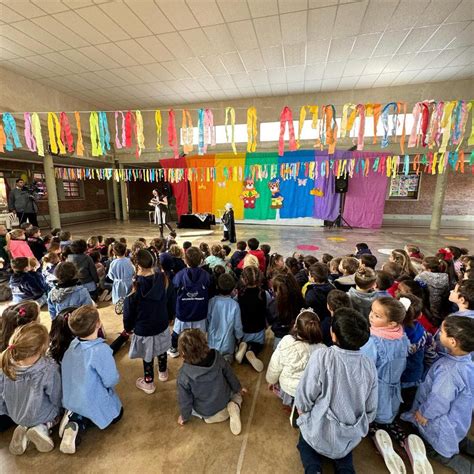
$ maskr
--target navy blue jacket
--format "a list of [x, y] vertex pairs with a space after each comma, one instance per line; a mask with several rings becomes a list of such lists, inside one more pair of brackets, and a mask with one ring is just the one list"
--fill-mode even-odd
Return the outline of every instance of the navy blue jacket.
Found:
[[155, 275], [149, 276], [138, 276], [136, 283], [136, 290], [130, 295], [125, 298], [124, 304], [123, 315], [124, 329], [128, 332], [134, 331], [135, 334], [141, 336], [155, 336], [167, 329], [169, 321], [168, 316], [170, 312], [174, 312], [174, 288], [170, 281], [166, 288], [164, 274], [156, 271]]
[[12, 292], [13, 299], [16, 301], [31, 300], [35, 300], [39, 298], [44, 294], [48, 292], [49, 289], [41, 273], [33, 271], [27, 272], [16, 272], [11, 275], [9, 284]]

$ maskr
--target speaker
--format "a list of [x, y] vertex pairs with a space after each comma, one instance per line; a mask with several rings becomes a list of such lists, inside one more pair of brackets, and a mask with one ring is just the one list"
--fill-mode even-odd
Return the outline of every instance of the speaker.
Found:
[[347, 174], [343, 174], [345, 175], [339, 177], [335, 177], [335, 192], [338, 193], [347, 193], [348, 189], [348, 178]]

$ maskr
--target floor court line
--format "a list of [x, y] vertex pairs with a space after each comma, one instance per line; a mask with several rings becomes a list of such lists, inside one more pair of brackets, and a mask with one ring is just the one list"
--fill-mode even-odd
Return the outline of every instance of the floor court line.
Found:
[[255, 411], [256, 404], [261, 384], [262, 376], [263, 372], [261, 372], [258, 377], [253, 396], [251, 409], [249, 417], [246, 426], [244, 437], [240, 451], [238, 461], [236, 472], [237, 474], [241, 474], [247, 446], [250, 428], [252, 423]]

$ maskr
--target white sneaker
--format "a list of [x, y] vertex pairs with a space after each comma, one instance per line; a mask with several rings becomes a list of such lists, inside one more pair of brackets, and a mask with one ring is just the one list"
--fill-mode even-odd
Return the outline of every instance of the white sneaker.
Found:
[[395, 451], [393, 447], [392, 441], [389, 434], [384, 430], [380, 429], [376, 431], [374, 441], [377, 448], [382, 455], [387, 468], [390, 474], [406, 474], [406, 468], [404, 463], [402, 459]]
[[240, 365], [242, 362], [244, 357], [247, 350], [248, 346], [246, 342], [241, 342], [239, 345], [237, 352], [235, 354], [235, 359]]
[[416, 435], [412, 434], [408, 436], [405, 445], [405, 449], [407, 452], [414, 474], [433, 474], [433, 469], [430, 463], [427, 458], [425, 446], [422, 439]]
[[264, 364], [261, 360], [257, 358], [253, 351], [247, 351], [245, 355], [248, 361], [257, 372], [262, 372], [264, 368]]
[[73, 412], [69, 410], [66, 410], [59, 425], [59, 437], [62, 438], [65, 429], [70, 420], [70, 416], [71, 416]]
[[9, 447], [10, 454], [17, 455], [22, 455], [26, 450], [28, 443], [28, 439], [26, 435], [28, 428], [20, 425], [15, 428]]
[[136, 387], [139, 389], [143, 391], [147, 394], [152, 394], [156, 391], [156, 387], [153, 382], [151, 382], [147, 383], [143, 377], [141, 377], [136, 380]]
[[167, 352], [168, 356], [172, 357], [170, 358], [175, 358], [179, 357], [179, 353], [177, 349], [172, 347]]
[[34, 444], [39, 452], [49, 452], [54, 449], [54, 443], [52, 438], [51, 438], [49, 430], [45, 424], [40, 424], [36, 426], [29, 429], [26, 434], [28, 440]]
[[67, 454], [74, 454], [76, 451], [76, 440], [78, 435], [79, 429], [79, 425], [75, 422], [69, 422], [66, 426], [63, 435], [62, 441], [60, 447], [60, 451]]
[[240, 408], [238, 404], [231, 400], [227, 405], [227, 409], [229, 414], [230, 420], [230, 429], [233, 435], [238, 435], [241, 433], [241, 427]]

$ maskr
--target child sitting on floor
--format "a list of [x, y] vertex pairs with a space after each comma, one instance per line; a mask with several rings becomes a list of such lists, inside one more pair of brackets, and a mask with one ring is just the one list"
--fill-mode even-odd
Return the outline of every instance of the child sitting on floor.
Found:
[[242, 401], [242, 394], [247, 392], [241, 387], [240, 383], [228, 363], [219, 352], [208, 347], [205, 334], [198, 329], [187, 329], [180, 334], [178, 344], [179, 352], [182, 356], [184, 361], [177, 378], [178, 399], [180, 411], [178, 422], [181, 426], [190, 420], [191, 415], [201, 418], [207, 423], [221, 422], [230, 418], [230, 430], [235, 436], [241, 433], [240, 409]]
[[70, 246], [72, 242], [71, 238], [72, 238], [71, 232], [67, 231], [61, 231], [59, 234], [60, 246], [61, 252], [68, 246]]
[[297, 422], [300, 429], [298, 448], [306, 473], [322, 473], [322, 456], [332, 459], [338, 472], [354, 473], [352, 451], [367, 434], [370, 424], [375, 418], [377, 407], [377, 372], [373, 361], [363, 355], [360, 349], [369, 339], [369, 325], [366, 319], [355, 310], [348, 308], [343, 308], [336, 311], [332, 319], [332, 339], [335, 345], [329, 348], [313, 351], [296, 391], [295, 404], [300, 415]]
[[334, 290], [329, 291], [327, 298], [327, 308], [330, 314], [330, 318], [325, 318], [321, 323], [322, 337], [323, 343], [327, 346], [333, 345], [332, 339], [330, 331], [333, 316], [336, 311], [341, 308], [352, 308], [352, 304], [349, 295], [345, 292], [341, 290]]
[[[308, 309], [302, 309], [296, 320], [295, 324], [290, 334], [286, 336], [282, 339], [273, 353], [266, 374], [266, 379], [270, 389], [275, 391], [282, 400], [283, 404], [292, 407], [298, 384], [302, 376], [311, 355], [313, 351], [326, 347], [321, 343], [322, 337], [319, 319], [318, 315], [310, 308]], [[292, 418], [290, 419], [292, 426], [297, 427]], [[297, 412], [293, 411], [295, 417]]]
[[60, 261], [59, 255], [54, 252], [49, 252], [42, 258], [42, 274], [44, 279], [46, 283], [51, 290], [54, 286], [57, 280], [54, 273], [56, 268]]
[[401, 377], [406, 367], [409, 345], [409, 341], [404, 332], [402, 324], [406, 314], [406, 310], [401, 302], [391, 297], [383, 297], [373, 302], [369, 317], [371, 334], [368, 342], [361, 348], [361, 352], [375, 362], [378, 374], [378, 402], [376, 419], [372, 429], [373, 435], [377, 429], [385, 429], [400, 442], [399, 428], [393, 422], [398, 413], [401, 400]]
[[40, 263], [47, 250], [45, 244], [41, 236], [41, 231], [37, 226], [33, 226], [29, 228], [26, 234], [27, 238], [27, 242], [35, 257]]
[[232, 254], [230, 262], [233, 269], [235, 269], [243, 258], [247, 255], [247, 250], [246, 252], [247, 244], [245, 241], [238, 241], [236, 245], [236, 251]]
[[211, 349], [218, 350], [221, 354], [229, 363], [233, 363], [236, 341], [243, 337], [243, 331], [239, 304], [230, 296], [235, 287], [235, 279], [230, 275], [225, 273], [220, 275], [217, 282], [219, 294], [209, 300], [207, 322], [208, 344]]
[[342, 257], [338, 257], [330, 260], [331, 261], [327, 264], [329, 269], [329, 275], [328, 280], [332, 283], [334, 284], [334, 281], [341, 277], [341, 273], [339, 271], [339, 267], [342, 260]]
[[376, 276], [375, 271], [370, 268], [364, 267], [360, 267], [355, 274], [355, 279], [356, 287], [349, 289], [348, 294], [351, 299], [353, 308], [360, 312], [363, 315], [368, 318], [374, 300], [381, 296], [374, 290], [376, 283]]
[[344, 291], [348, 291], [351, 287], [355, 287], [355, 274], [359, 267], [360, 263], [356, 258], [352, 257], [343, 257], [339, 265], [339, 272], [343, 275], [339, 278], [333, 281], [336, 288]]
[[[471, 423], [471, 414], [474, 401], [474, 364], [471, 358], [471, 354], [474, 350], [474, 319], [457, 316], [448, 316], [441, 325], [441, 344], [448, 350], [432, 366], [418, 389], [412, 409], [401, 416], [403, 420], [411, 422], [419, 432], [422, 437], [428, 444], [427, 455], [460, 474], [472, 473], [474, 468], [472, 457], [474, 452], [473, 442], [467, 438]], [[471, 456], [470, 459], [459, 454], [460, 451]]]
[[467, 317], [474, 318], [474, 280], [463, 280], [455, 286], [455, 288], [450, 292], [449, 301], [450, 301], [458, 306], [458, 310], [450, 315], [452, 316], [462, 316]]
[[0, 388], [2, 395], [0, 399], [0, 413], [8, 415], [17, 426], [13, 434], [9, 447], [11, 454], [20, 455], [24, 453], [30, 441], [39, 452], [50, 452], [55, 446], [49, 430], [59, 422], [61, 410], [61, 380], [59, 368], [55, 361], [45, 355], [49, 344], [48, 330], [44, 326], [36, 322], [31, 322], [17, 328], [10, 339], [9, 344], [3, 352], [1, 357]]
[[59, 451], [69, 454], [74, 454], [80, 438], [88, 426], [95, 425], [103, 430], [121, 419], [123, 412], [122, 404], [114, 388], [118, 383], [119, 376], [110, 347], [97, 335], [101, 325], [98, 311], [93, 306], [83, 306], [73, 312], [67, 320], [72, 333], [76, 336], [71, 343], [62, 360], [61, 371], [63, 386], [63, 405], [66, 411], [60, 425], [59, 434], [62, 439]]
[[367, 244], [368, 243], [357, 243], [355, 247], [356, 247], [356, 252], [355, 256], [356, 258], [360, 258], [363, 255], [372, 255], [372, 253]]
[[154, 358], [157, 357], [159, 374], [159, 380], [165, 383], [168, 379], [167, 358], [167, 352], [171, 345], [171, 336], [168, 328], [169, 318], [169, 312], [173, 312], [174, 304], [174, 288], [163, 271], [155, 266], [154, 256], [147, 250], [139, 250], [136, 256], [137, 276], [131, 293], [125, 298], [123, 312], [124, 329], [128, 333], [133, 333], [129, 354], [130, 359], [142, 358], [143, 364], [144, 376], [137, 379], [135, 386], [147, 394], [155, 393], [156, 388], [154, 382]]
[[17, 327], [33, 322], [38, 322], [39, 320], [40, 308], [35, 301], [24, 301], [24, 302], [14, 305], [9, 306], [5, 308], [1, 316], [0, 348], [0, 352], [4, 351], [8, 346], [10, 338]]
[[87, 305], [95, 305], [87, 289], [78, 281], [77, 270], [75, 266], [72, 262], [62, 262], [57, 267], [55, 271], [55, 276], [57, 280], [55, 287], [50, 292], [48, 296], [48, 308], [51, 318], [54, 320], [58, 313], [67, 307]]
[[266, 314], [268, 301], [270, 300], [270, 295], [262, 287], [262, 280], [263, 276], [257, 266], [250, 266], [243, 269], [238, 292], [237, 299], [240, 309], [241, 318], [243, 329], [243, 336], [237, 352], [235, 356], [237, 362], [242, 363], [244, 356], [256, 371], [261, 372], [264, 367], [263, 362], [257, 358], [258, 353], [262, 350], [265, 342]]
[[7, 237], [7, 249], [9, 252], [12, 259], [20, 257], [27, 257], [25, 258], [35, 257], [30, 247], [26, 241], [26, 237], [24, 229], [16, 229], [11, 231]]
[[[259, 249], [259, 241], [255, 238], [250, 238], [247, 243], [249, 249], [248, 254], [255, 256], [258, 260], [259, 264], [259, 268], [262, 273], [265, 273], [267, 265], [267, 262], [265, 254], [263, 250]], [[241, 269], [243, 268], [243, 260], [238, 264], [238, 268]]]
[[72, 262], [76, 265], [79, 280], [86, 288], [89, 292], [92, 299], [96, 300], [98, 295], [97, 286], [99, 279], [95, 265], [90, 256], [85, 254], [87, 247], [86, 240], [79, 239], [72, 242], [70, 246], [71, 254], [67, 257], [67, 261]]
[[[33, 300], [37, 302], [41, 308], [46, 303], [47, 299], [47, 293], [49, 289], [45, 282], [41, 273], [32, 269], [29, 259], [25, 257], [20, 257], [12, 259], [11, 263], [13, 273], [10, 278], [9, 286], [12, 292], [12, 297], [13, 303], [18, 303], [27, 300]], [[33, 259], [37, 264], [37, 261], [33, 258]]]
[[327, 297], [328, 293], [336, 288], [328, 281], [329, 271], [327, 265], [320, 263], [316, 263], [309, 267], [309, 284], [306, 290], [305, 297], [305, 303], [306, 307], [311, 307], [318, 315], [321, 321], [322, 321], [330, 316], [327, 306]]
[[386, 296], [391, 296], [387, 290], [393, 286], [394, 280], [390, 274], [386, 272], [381, 270], [377, 270], [376, 273], [375, 289], [377, 292], [379, 297]]

